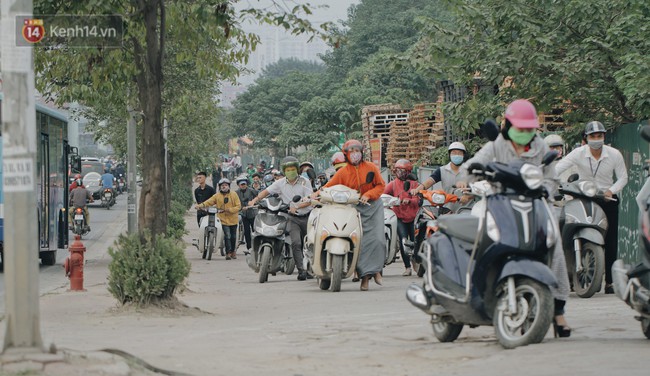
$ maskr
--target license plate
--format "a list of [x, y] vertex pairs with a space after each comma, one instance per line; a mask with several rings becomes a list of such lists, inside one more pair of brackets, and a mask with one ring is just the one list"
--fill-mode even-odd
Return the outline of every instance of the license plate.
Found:
[[76, 220], [83, 220], [83, 215], [81, 214], [76, 214], [74, 218]]

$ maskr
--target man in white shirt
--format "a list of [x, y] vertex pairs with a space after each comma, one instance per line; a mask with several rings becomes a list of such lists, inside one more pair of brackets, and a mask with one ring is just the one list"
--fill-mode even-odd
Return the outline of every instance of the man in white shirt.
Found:
[[[605, 240], [605, 294], [613, 293], [611, 269], [613, 263], [617, 257], [618, 229], [618, 195], [628, 182], [628, 174], [622, 154], [617, 149], [603, 144], [606, 130], [603, 124], [597, 121], [591, 121], [585, 125], [584, 138], [587, 144], [575, 149], [556, 164], [556, 171], [558, 176], [571, 167], [575, 167], [581, 179], [593, 179], [599, 189], [605, 192], [606, 200], [598, 202], [606, 214], [608, 221], [608, 228]], [[617, 201], [607, 200], [608, 197]], [[614, 182], [614, 175], [617, 180]]]

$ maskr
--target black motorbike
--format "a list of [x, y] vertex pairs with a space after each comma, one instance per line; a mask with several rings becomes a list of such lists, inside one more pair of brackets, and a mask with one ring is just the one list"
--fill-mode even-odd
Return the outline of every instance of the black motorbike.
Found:
[[[642, 331], [646, 338], [650, 339], [650, 197], [643, 197], [643, 203], [642, 210], [639, 221], [641, 242], [642, 246], [641, 259], [635, 266], [625, 265], [622, 260], [616, 260], [612, 267], [613, 287], [617, 296], [635, 310], [639, 315], [635, 317], [641, 324]], [[644, 126], [641, 131], [641, 135], [645, 141], [650, 142], [650, 126]], [[644, 188], [650, 183], [650, 175], [646, 181]], [[643, 192], [648, 189], [642, 189]], [[645, 169], [648, 170], [647, 164]]]
[[[485, 193], [474, 209], [482, 214], [478, 216], [463, 214], [438, 217], [438, 230], [423, 245], [425, 270], [423, 286], [412, 284], [407, 290], [407, 299], [415, 306], [430, 315], [434, 334], [442, 343], [456, 340], [464, 326], [494, 325], [498, 341], [505, 349], [541, 342], [546, 334], [554, 316], [554, 301], [549, 287], [557, 285], [555, 277], [548, 266], [551, 253], [559, 236], [553, 212], [545, 200], [548, 193], [543, 184], [543, 168], [517, 160], [509, 163], [492, 162], [485, 166], [476, 164], [468, 169], [473, 175], [484, 177], [490, 184], [491, 190]], [[544, 158], [544, 165], [548, 166], [556, 157], [556, 152], [549, 152]]]

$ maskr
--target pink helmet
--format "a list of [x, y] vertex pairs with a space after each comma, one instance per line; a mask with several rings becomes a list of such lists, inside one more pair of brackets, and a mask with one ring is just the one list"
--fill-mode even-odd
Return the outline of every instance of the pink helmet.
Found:
[[509, 104], [505, 112], [505, 117], [514, 127], [522, 129], [539, 128], [539, 123], [536, 110], [533, 104], [527, 100], [523, 99], [518, 99]]

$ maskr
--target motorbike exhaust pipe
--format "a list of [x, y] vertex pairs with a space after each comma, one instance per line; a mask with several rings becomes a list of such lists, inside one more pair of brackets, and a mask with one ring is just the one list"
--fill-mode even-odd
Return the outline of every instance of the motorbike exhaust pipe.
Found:
[[620, 258], [613, 263], [612, 268], [612, 282], [615, 293], [617, 297], [622, 300], [627, 302], [628, 298], [628, 278], [627, 274], [628, 270]]
[[416, 307], [426, 313], [429, 313], [430, 304], [425, 292], [423, 288], [415, 283], [411, 283], [413, 284], [409, 285], [406, 291], [406, 297], [409, 302]]

